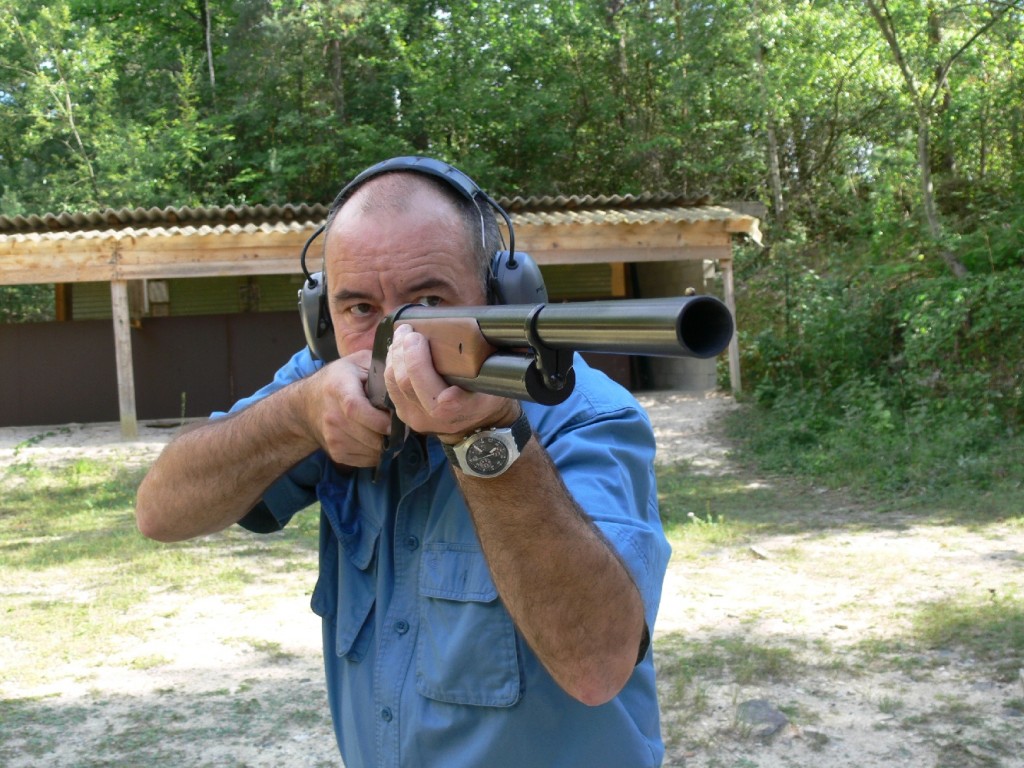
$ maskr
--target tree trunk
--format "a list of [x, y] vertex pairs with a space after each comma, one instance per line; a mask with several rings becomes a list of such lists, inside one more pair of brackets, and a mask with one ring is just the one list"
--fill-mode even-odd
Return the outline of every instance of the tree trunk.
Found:
[[616, 121], [620, 128], [626, 128], [628, 118], [626, 106], [628, 97], [630, 92], [627, 86], [629, 79], [628, 54], [626, 34], [619, 20], [619, 15], [625, 5], [625, 0], [608, 0], [606, 7], [606, 22], [616, 38], [616, 44], [612, 66], [612, 87], [617, 103], [621, 105], [616, 114]]
[[[903, 53], [885, 0], [880, 4], [874, 0], [866, 0], [866, 4], [889, 48], [891, 53], [903, 76], [908, 94], [914, 103], [917, 114], [918, 129], [917, 144], [917, 161], [922, 194], [922, 206], [930, 240], [938, 248], [940, 257], [955, 276], [961, 278], [968, 274], [966, 267], [942, 242], [942, 226], [935, 202], [929, 141], [931, 117], [936, 99], [955, 56], [949, 59], [936, 72], [937, 87], [928, 98], [920, 93], [917, 81]], [[928, 20], [933, 43], [938, 33], [934, 26], [938, 23], [936, 15], [930, 14]]]
[[767, 154], [769, 170], [769, 184], [771, 191], [775, 226], [779, 235], [785, 232], [788, 218], [781, 175], [775, 113], [772, 100], [768, 91], [761, 30], [761, 17], [759, 3], [755, 0], [750, 4], [753, 18], [755, 63], [761, 99], [765, 107]]
[[208, 65], [209, 80], [211, 89], [211, 93], [215, 93], [216, 87], [215, 68], [213, 59], [212, 40], [212, 30], [211, 13], [209, 4], [209, 0], [203, 0], [203, 15], [205, 46]]
[[943, 230], [936, 206], [932, 178], [929, 145], [930, 119], [925, 106], [918, 111], [918, 163], [922, 194], [922, 201], [929, 237], [939, 250], [940, 257], [955, 276], [961, 279], [967, 275], [968, 271], [961, 261], [943, 243]]
[[347, 104], [342, 46], [340, 39], [336, 38], [328, 42], [330, 53], [330, 75], [332, 98], [335, 113], [340, 124], [347, 124]]

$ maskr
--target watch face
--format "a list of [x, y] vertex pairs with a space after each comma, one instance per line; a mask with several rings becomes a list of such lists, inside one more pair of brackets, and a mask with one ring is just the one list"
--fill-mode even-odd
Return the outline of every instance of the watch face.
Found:
[[467, 465], [474, 471], [484, 475], [492, 475], [500, 473], [507, 465], [509, 458], [509, 452], [507, 447], [501, 440], [488, 436], [483, 436], [468, 447], [465, 454]]

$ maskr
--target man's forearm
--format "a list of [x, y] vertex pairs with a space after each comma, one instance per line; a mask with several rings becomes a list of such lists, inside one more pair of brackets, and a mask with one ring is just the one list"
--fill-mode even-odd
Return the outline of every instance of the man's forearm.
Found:
[[469, 506], [493, 578], [504, 603], [529, 645], [559, 684], [573, 697], [593, 706], [614, 698], [632, 673], [644, 626], [643, 602], [629, 572], [611, 546], [573, 500], [546, 453], [535, 439], [531, 439], [519, 460], [502, 477], [476, 480], [459, 474], [459, 481]]
[[216, 419], [178, 435], [163, 451], [141, 484], [137, 495], [136, 516], [140, 531], [148, 537], [163, 541], [177, 541], [218, 531], [238, 521], [255, 505], [266, 488], [292, 466], [318, 447], [302, 425], [300, 394], [294, 386], [282, 390], [240, 412], [221, 419]]

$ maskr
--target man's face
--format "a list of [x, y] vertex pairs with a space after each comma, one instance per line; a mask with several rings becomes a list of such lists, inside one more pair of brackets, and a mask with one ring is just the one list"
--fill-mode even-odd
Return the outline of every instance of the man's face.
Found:
[[381, 208], [365, 212], [356, 197], [364, 190], [359, 189], [337, 215], [327, 236], [325, 256], [330, 310], [339, 352], [343, 357], [358, 351], [372, 349], [376, 326], [387, 314], [409, 303], [444, 306], [486, 304], [486, 299], [468, 234], [453, 205], [429, 187], [416, 187], [398, 210]]

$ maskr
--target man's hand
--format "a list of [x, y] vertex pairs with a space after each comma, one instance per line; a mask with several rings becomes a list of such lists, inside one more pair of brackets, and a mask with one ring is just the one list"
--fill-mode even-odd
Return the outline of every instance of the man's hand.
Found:
[[519, 411], [519, 404], [514, 400], [486, 394], [469, 392], [447, 383], [434, 367], [428, 339], [407, 325], [399, 325], [395, 329], [386, 364], [385, 383], [399, 418], [414, 431], [421, 434], [434, 434], [446, 442], [456, 442], [474, 429], [507, 426], [514, 421]]
[[390, 414], [371, 405], [365, 393], [370, 357], [369, 351], [360, 351], [329, 364], [308, 380], [309, 396], [306, 400], [305, 420], [311, 436], [328, 454], [335, 463], [351, 467], [372, 467], [378, 464], [382, 451], [383, 438], [390, 432]]
[[240, 520], [259, 500], [265, 489], [296, 463], [322, 446], [336, 463], [354, 467], [377, 465], [382, 449], [382, 440], [390, 426], [389, 414], [370, 405], [364, 391], [370, 352], [361, 352], [334, 362], [312, 375], [299, 380], [229, 416], [213, 420], [176, 436], [161, 454], [139, 488], [136, 506], [137, 523], [144, 536], [170, 542], [218, 531]]

